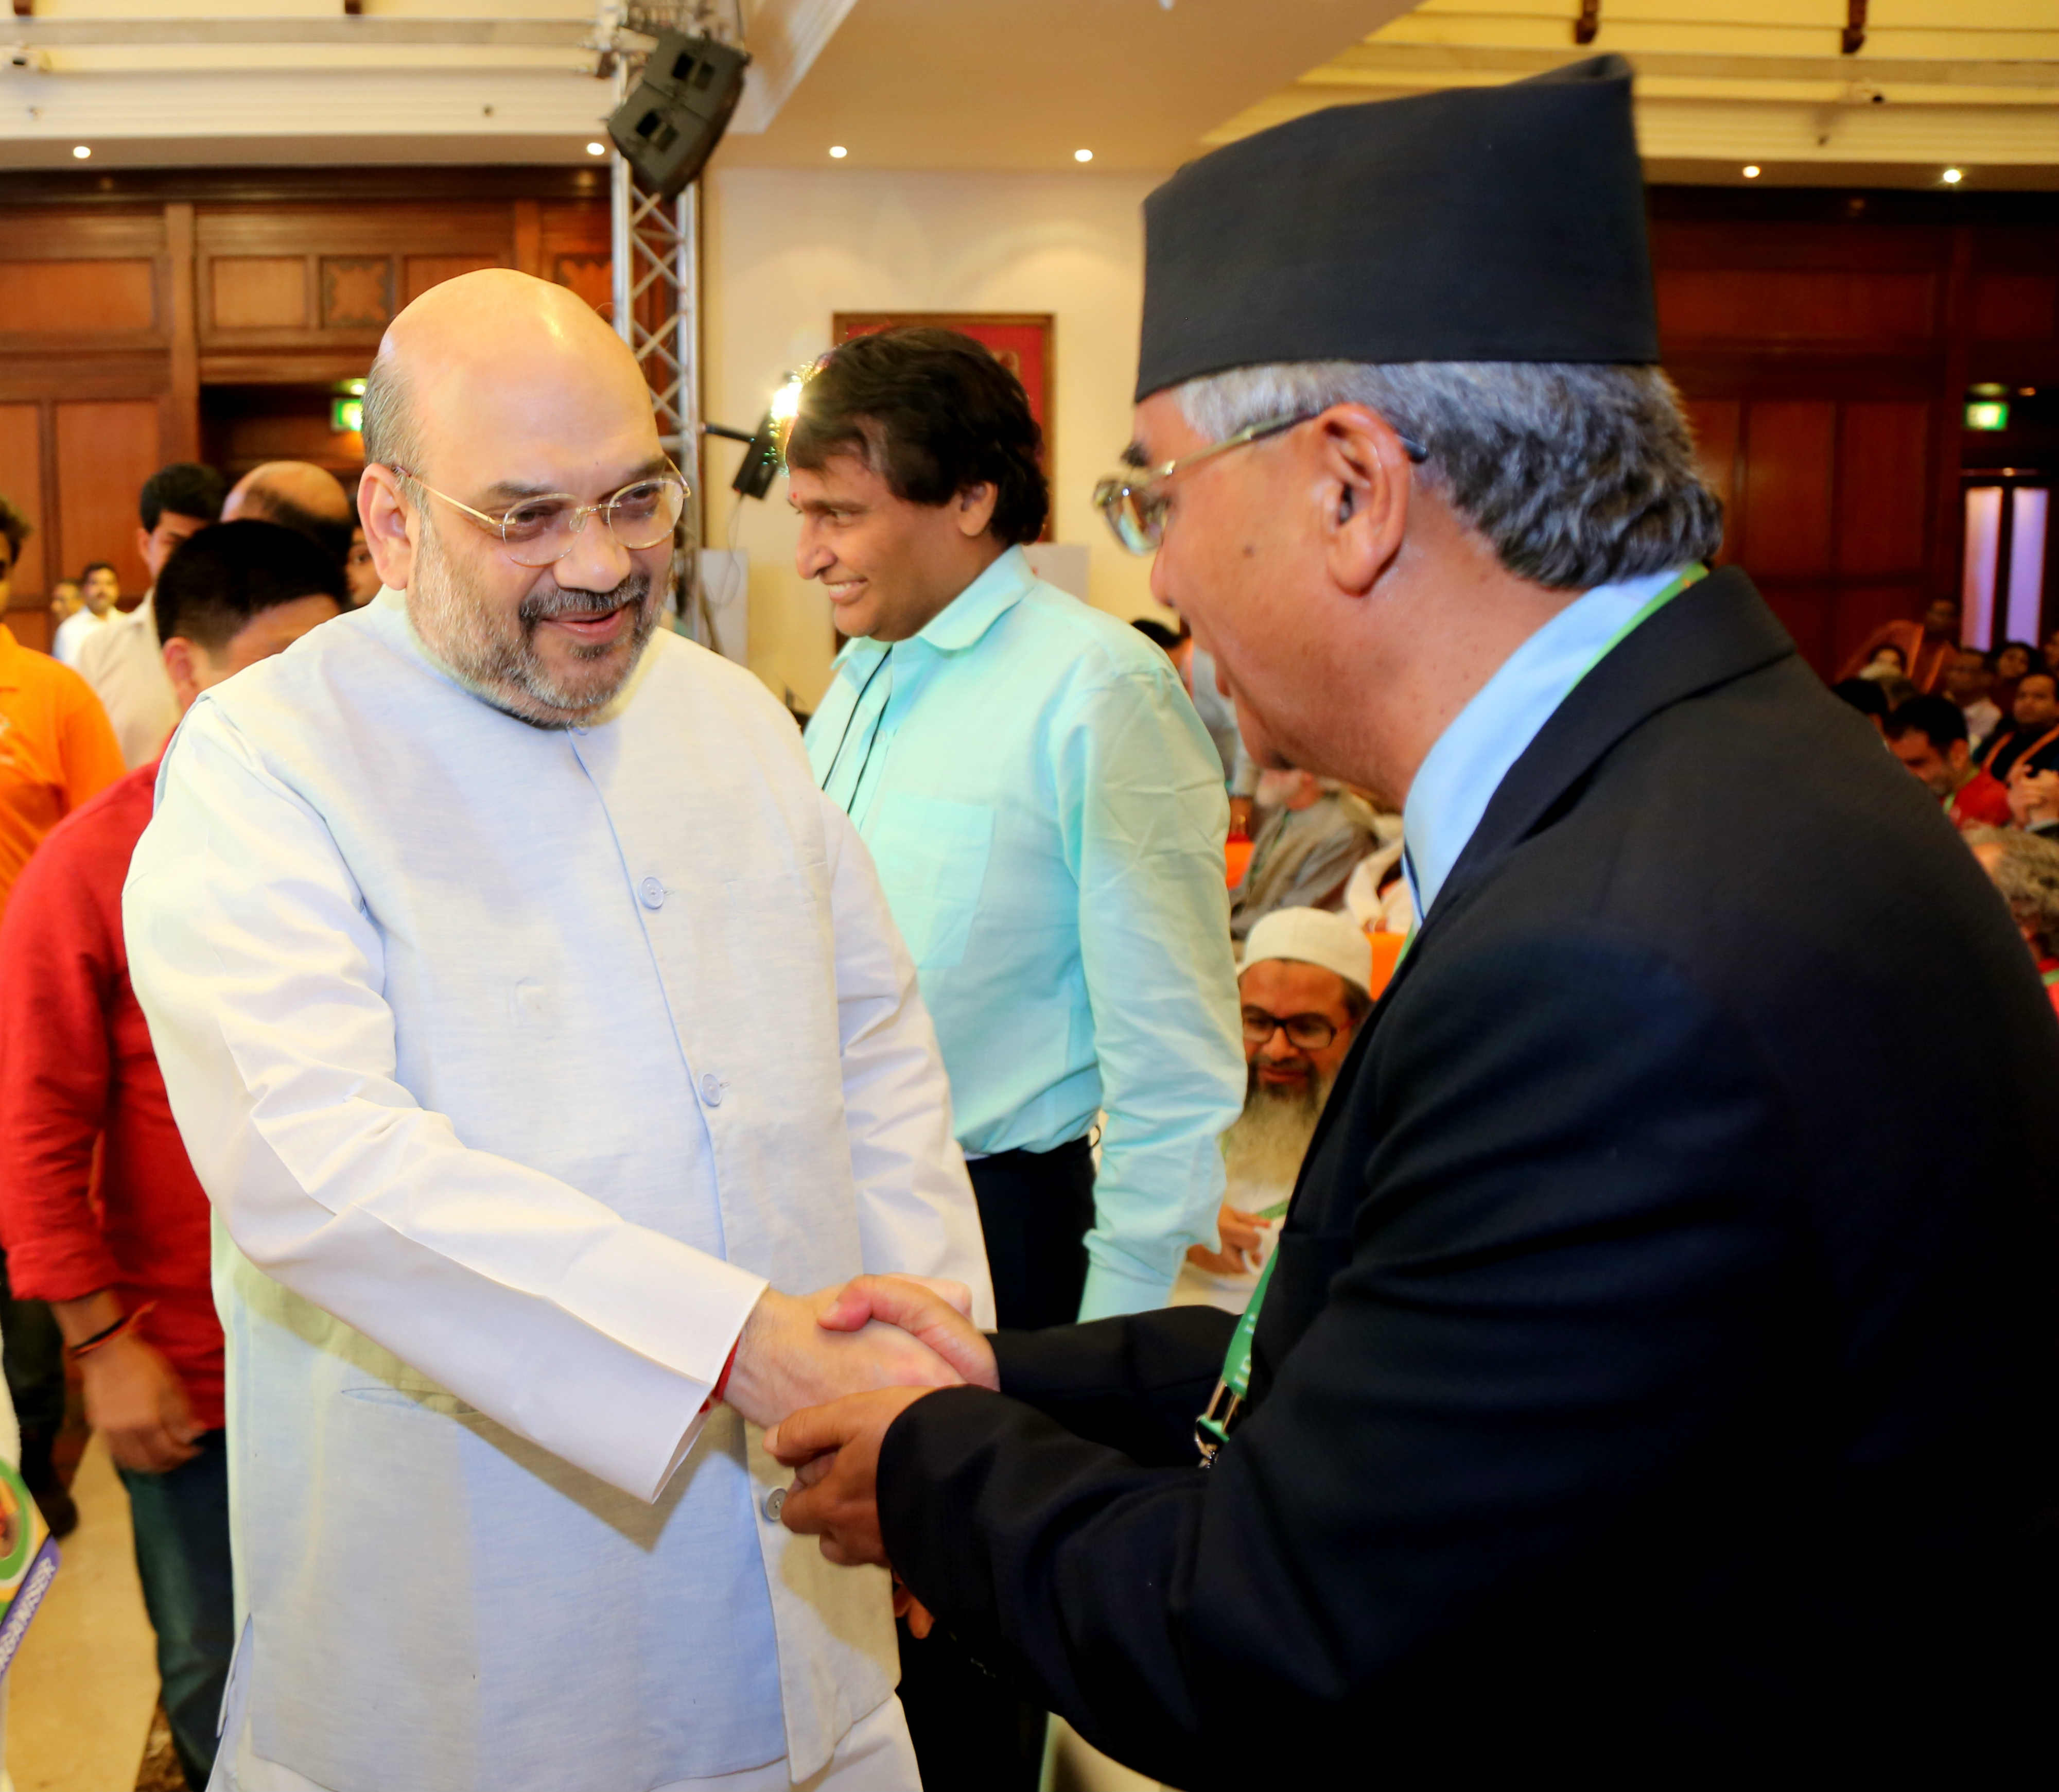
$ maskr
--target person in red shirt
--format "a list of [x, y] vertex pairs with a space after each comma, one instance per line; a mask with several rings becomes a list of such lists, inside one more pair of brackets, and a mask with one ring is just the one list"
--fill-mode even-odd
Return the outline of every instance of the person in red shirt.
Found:
[[1918, 695], [1901, 704], [1886, 721], [1883, 731], [1890, 750], [1911, 774], [1939, 798], [1953, 825], [1962, 830], [1976, 826], [2006, 826], [2011, 820], [2005, 786], [1971, 760], [1964, 712], [1951, 699], [1938, 695]]
[[[0, 1227], [16, 1292], [49, 1300], [82, 1376], [88, 1420], [102, 1432], [130, 1494], [138, 1572], [157, 1637], [162, 1695], [180, 1762], [192, 1786], [206, 1785], [233, 1636], [224, 1428], [222, 1334], [211, 1302], [209, 1209], [177, 1134], [143, 1014], [129, 982], [120, 902], [131, 855], [152, 814], [155, 763], [125, 775], [53, 830], [18, 881], [0, 929]], [[159, 575], [154, 616], [181, 714], [201, 691], [280, 651], [345, 607], [341, 567], [301, 535], [271, 523], [240, 522], [205, 528], [180, 546]]]
[[[122, 775], [124, 766], [117, 740], [97, 697], [79, 675], [46, 655], [22, 646], [5, 623], [13, 571], [33, 524], [14, 504], [0, 496], [0, 914], [18, 876], [46, 834], [58, 822]], [[76, 1521], [76, 1509], [53, 1467], [53, 1451], [64, 1416], [65, 1384], [61, 1337], [44, 1303], [14, 1298], [0, 1258], [0, 1336], [4, 1336], [4, 1375], [21, 1427], [21, 1474], [55, 1535], [66, 1535]]]

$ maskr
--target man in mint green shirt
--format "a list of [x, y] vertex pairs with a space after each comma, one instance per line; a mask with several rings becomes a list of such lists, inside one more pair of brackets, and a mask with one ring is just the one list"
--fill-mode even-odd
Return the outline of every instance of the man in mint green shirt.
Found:
[[[835, 351], [806, 385], [788, 449], [791, 500], [802, 517], [799, 570], [826, 584], [849, 644], [806, 734], [818, 782], [850, 814], [872, 852], [938, 1031], [988, 1241], [1002, 1326], [1051, 1324], [1162, 1305], [1189, 1244], [1211, 1241], [1222, 1177], [1217, 1137], [1239, 1112], [1244, 1082], [1221, 849], [1228, 817], [1219, 761], [1173, 667], [1133, 629], [1034, 578], [1019, 544], [1037, 538], [1048, 509], [1037, 430], [1020, 384], [979, 344], [947, 331], [912, 328], [855, 340]], [[1103, 1114], [1097, 1180], [1088, 1141]]]
[[[826, 585], [848, 645], [806, 736], [818, 783], [850, 814], [871, 852], [937, 1029], [984, 1232], [1002, 1327], [1031, 1329], [1163, 1306], [1188, 1246], [1213, 1240], [1225, 1172], [1217, 1137], [1241, 1111], [1245, 1075], [1224, 870], [1228, 812], [1219, 759], [1170, 662], [1133, 629], [1034, 578], [1020, 545], [1038, 537], [1049, 508], [1037, 431], [1020, 384], [979, 344], [950, 331], [912, 328], [854, 340], [830, 356], [806, 387], [787, 449], [791, 500], [802, 518], [798, 568]], [[1038, 1782], [1045, 1718], [946, 1639], [902, 1634], [901, 1695], [925, 1784], [1032, 1792]], [[1097, 1179], [1089, 1134], [1104, 1114]]]

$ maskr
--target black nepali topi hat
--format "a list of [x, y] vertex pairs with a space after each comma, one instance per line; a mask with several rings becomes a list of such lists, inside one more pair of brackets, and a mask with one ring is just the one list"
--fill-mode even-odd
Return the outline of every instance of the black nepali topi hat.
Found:
[[1189, 379], [1241, 366], [1316, 360], [1653, 363], [1660, 358], [1627, 62], [1605, 55], [1519, 82], [1325, 110], [1234, 143], [1185, 166], [1145, 201], [1146, 267], [1137, 400]]

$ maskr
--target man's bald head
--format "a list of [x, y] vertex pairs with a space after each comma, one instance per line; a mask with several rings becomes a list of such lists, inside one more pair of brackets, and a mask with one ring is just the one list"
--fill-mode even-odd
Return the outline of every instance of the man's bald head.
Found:
[[333, 474], [312, 463], [277, 461], [261, 464], [239, 480], [222, 506], [221, 520], [257, 520], [273, 522], [293, 529], [315, 541], [340, 564], [348, 549], [356, 515], [346, 489]]
[[628, 348], [584, 302], [568, 290], [508, 270], [484, 270], [440, 284], [409, 305], [388, 329], [367, 385], [364, 420], [368, 461], [358, 496], [367, 549], [384, 583], [402, 594], [418, 637], [442, 667], [483, 699], [539, 727], [563, 727], [591, 719], [623, 692], [650, 638], [668, 587], [674, 533], [684, 504], [683, 483], [659, 441], [651, 393]]
[[510, 269], [480, 270], [440, 283], [408, 305], [387, 330], [366, 385], [362, 420], [367, 460], [417, 472], [436, 453], [439, 430], [476, 428], [481, 401], [540, 390], [605, 394], [650, 415], [648, 388], [627, 345], [586, 302], [568, 289]]

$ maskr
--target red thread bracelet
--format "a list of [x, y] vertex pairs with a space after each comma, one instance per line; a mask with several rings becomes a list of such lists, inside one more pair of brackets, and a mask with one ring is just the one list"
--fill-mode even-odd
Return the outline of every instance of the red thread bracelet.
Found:
[[157, 1302], [145, 1301], [117, 1322], [76, 1345], [66, 1347], [66, 1360], [75, 1363], [135, 1330], [144, 1318], [154, 1309]]
[[719, 1375], [703, 1405], [703, 1412], [709, 1411], [722, 1401], [734, 1367], [740, 1341], [740, 1332], [738, 1340], [733, 1343]]

